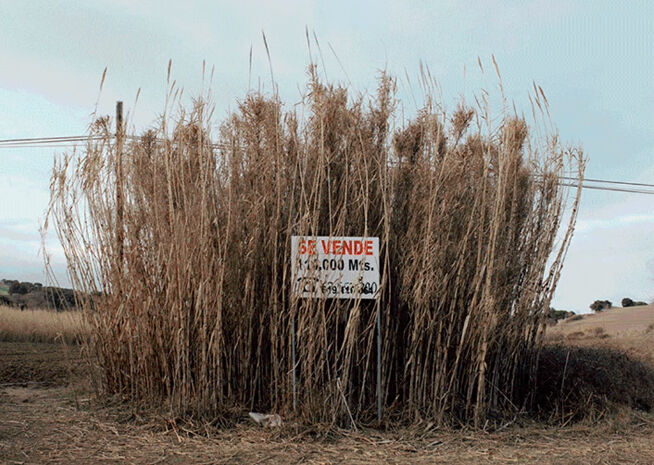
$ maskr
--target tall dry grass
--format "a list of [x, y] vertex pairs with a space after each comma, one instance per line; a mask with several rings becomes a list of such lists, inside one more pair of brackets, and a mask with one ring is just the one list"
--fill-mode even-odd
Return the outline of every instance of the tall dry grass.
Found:
[[21, 310], [5, 306], [0, 306], [0, 341], [9, 342], [59, 342], [74, 344], [81, 342], [89, 334], [89, 329], [81, 312], [71, 311], [58, 312], [51, 310]]
[[[293, 327], [297, 344], [297, 417], [343, 424], [372, 421], [376, 403], [375, 302], [298, 299], [289, 294], [291, 235], [373, 236], [381, 239], [382, 388], [385, 417], [403, 422], [426, 417], [441, 424], [453, 421], [483, 424], [485, 420], [521, 407], [528, 400], [545, 318], [572, 232], [580, 190], [576, 190], [570, 223], [561, 225], [566, 193], [556, 180], [561, 174], [583, 176], [582, 153], [561, 147], [554, 133], [535, 136], [524, 119], [506, 113], [492, 119], [487, 105], [461, 106], [449, 116], [429, 96], [415, 118], [394, 128], [396, 106], [395, 80], [382, 74], [374, 98], [354, 97], [346, 88], [321, 82], [312, 67], [304, 103], [286, 111], [278, 98], [250, 92], [214, 132], [211, 107], [200, 98], [190, 110], [166, 111], [155, 128], [140, 136], [114, 137], [109, 119], [96, 120], [86, 149], [59, 159], [53, 171], [51, 215], [68, 259], [74, 288], [88, 294], [101, 293], [88, 317], [93, 329], [93, 346], [106, 392], [127, 394], [134, 400], [165, 401], [176, 414], [218, 415], [233, 406], [291, 415], [293, 411], [291, 344]], [[172, 85], [166, 108], [174, 108], [177, 92]], [[534, 107], [546, 108], [543, 95], [536, 93]]]

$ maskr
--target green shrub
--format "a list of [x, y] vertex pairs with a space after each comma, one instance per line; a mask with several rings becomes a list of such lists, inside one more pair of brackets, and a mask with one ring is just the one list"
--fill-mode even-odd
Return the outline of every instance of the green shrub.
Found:
[[648, 305], [646, 302], [642, 301], [635, 301], [630, 298], [625, 297], [627, 298], [623, 298], [621, 302], [622, 306], [626, 308], [626, 307], [643, 306]]
[[575, 315], [574, 311], [557, 310], [555, 309], [550, 307], [549, 314], [549, 319], [556, 321], [560, 320], [567, 319], [574, 316]]
[[14, 282], [10, 285], [9, 289], [9, 293], [12, 295], [16, 294], [21, 295], [27, 294], [28, 290], [24, 283]]

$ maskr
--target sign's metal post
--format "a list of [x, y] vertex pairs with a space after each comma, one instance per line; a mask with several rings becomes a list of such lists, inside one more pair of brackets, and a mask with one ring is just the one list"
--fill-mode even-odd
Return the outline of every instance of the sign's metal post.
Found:
[[[380, 289], [379, 238], [362, 236], [291, 236], [292, 292], [294, 297], [305, 299], [356, 299], [355, 305], [360, 305], [361, 300], [377, 300], [377, 332], [377, 418], [380, 425], [382, 420], [381, 305], [379, 297]], [[291, 320], [291, 341], [293, 409], [297, 408], [296, 337], [296, 313]]]
[[296, 343], [295, 314], [292, 318], [291, 329], [292, 359], [292, 394], [293, 410], [296, 411], [297, 405], [297, 399], [296, 376]]
[[382, 406], [381, 383], [381, 311], [380, 300], [378, 297], [377, 304], [377, 370], [377, 415], [378, 423], [381, 424], [382, 416]]

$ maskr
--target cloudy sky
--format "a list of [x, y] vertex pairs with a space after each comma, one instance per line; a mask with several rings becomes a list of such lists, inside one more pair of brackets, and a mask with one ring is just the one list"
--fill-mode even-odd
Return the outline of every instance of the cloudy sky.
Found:
[[[224, 115], [252, 86], [269, 89], [270, 75], [261, 32], [266, 31], [274, 75], [283, 99], [290, 105], [299, 101], [309, 57], [304, 28], [317, 36], [328, 80], [347, 82], [359, 93], [374, 88], [379, 70], [386, 69], [399, 78], [399, 92], [409, 114], [414, 110], [415, 81], [422, 61], [441, 85], [445, 107], [453, 108], [460, 96], [498, 84], [491, 74], [478, 72], [477, 58], [490, 68], [491, 54], [498, 60], [506, 95], [528, 114], [527, 97], [534, 81], [544, 89], [563, 142], [583, 145], [588, 160], [587, 177], [654, 184], [654, 2], [648, 1], [403, 1], [187, 1], [183, 2], [115, 1], [72, 2], [49, 0], [23, 2], [0, 0], [0, 139], [84, 134], [97, 102], [100, 113], [112, 114], [116, 100], [124, 100], [135, 130], [146, 128], [163, 109], [168, 61], [173, 60], [173, 76], [190, 96], [202, 92], [202, 63], [216, 67], [212, 87], [218, 115]], [[554, 302], [555, 307], [586, 312], [591, 301], [600, 298], [618, 302], [624, 297], [654, 300], [654, 196], [600, 191], [584, 191], [578, 225]], [[49, 175], [53, 158], [52, 148], [0, 148], [0, 277], [43, 282], [44, 278], [39, 229], [48, 201]], [[46, 240], [61, 281], [65, 284], [65, 262], [53, 236]], [[104, 67], [109, 68], [103, 91], [98, 90]], [[142, 91], [136, 108], [133, 103], [138, 89]], [[253, 58], [251, 80], [249, 58], [251, 46]]]

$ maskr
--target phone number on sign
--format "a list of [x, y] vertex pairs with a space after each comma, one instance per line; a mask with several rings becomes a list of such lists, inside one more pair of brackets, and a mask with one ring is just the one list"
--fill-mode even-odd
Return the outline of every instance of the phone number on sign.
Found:
[[361, 282], [323, 282], [319, 279], [314, 277], [301, 277], [297, 279], [297, 289], [298, 293], [313, 294], [320, 294], [328, 296], [333, 295], [349, 295], [354, 294], [371, 295], [376, 294], [378, 287], [377, 283]]

